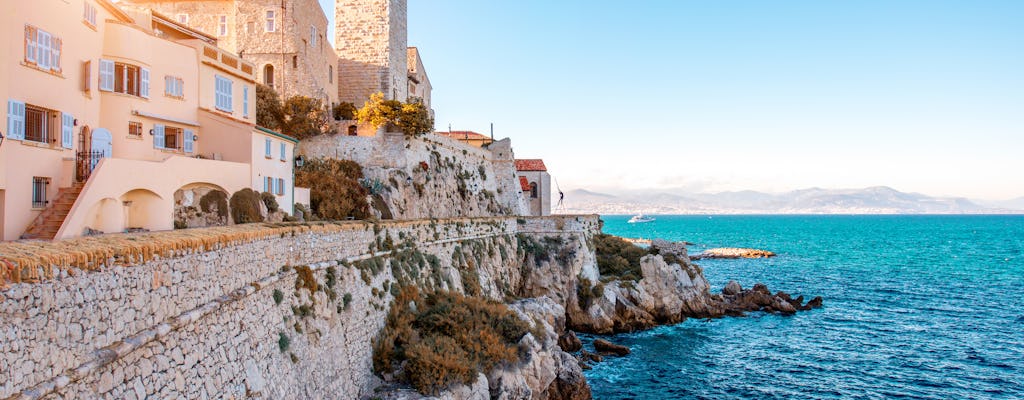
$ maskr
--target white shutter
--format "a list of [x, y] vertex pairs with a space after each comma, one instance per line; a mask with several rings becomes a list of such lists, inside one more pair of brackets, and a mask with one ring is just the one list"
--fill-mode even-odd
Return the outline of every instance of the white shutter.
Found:
[[25, 30], [25, 61], [36, 63], [38, 30], [34, 27], [26, 25]]
[[9, 100], [8, 105], [8, 138], [20, 140], [24, 140], [25, 134], [25, 103], [13, 100]]
[[154, 125], [154, 131], [153, 140], [154, 148], [164, 148], [165, 142], [165, 129], [164, 125]]
[[249, 87], [244, 85], [243, 90], [243, 117], [248, 119], [249, 115]]
[[74, 117], [70, 114], [66, 113], [62, 113], [62, 118], [61, 119], [62, 123], [61, 127], [62, 137], [62, 146], [67, 149], [73, 149], [73, 143]]
[[140, 79], [141, 84], [140, 89], [141, 96], [148, 99], [150, 96], [150, 70], [147, 68], [141, 68]]
[[99, 89], [103, 91], [113, 91], [114, 87], [114, 62], [110, 60], [105, 60], [101, 59], [99, 62]]
[[49, 69], [51, 57], [50, 48], [50, 34], [42, 30], [37, 30], [36, 58], [37, 66], [43, 69]]
[[184, 130], [183, 146], [184, 152], [189, 153], [194, 153], [194, 130]]

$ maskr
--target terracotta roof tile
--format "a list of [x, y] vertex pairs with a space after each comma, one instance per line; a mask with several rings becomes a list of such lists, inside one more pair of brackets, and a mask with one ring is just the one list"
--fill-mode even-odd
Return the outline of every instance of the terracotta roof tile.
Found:
[[515, 161], [516, 171], [547, 171], [546, 165], [542, 159], [516, 159]]
[[521, 183], [521, 188], [523, 192], [529, 192], [531, 189], [528, 181], [526, 177], [519, 177], [520, 185]]

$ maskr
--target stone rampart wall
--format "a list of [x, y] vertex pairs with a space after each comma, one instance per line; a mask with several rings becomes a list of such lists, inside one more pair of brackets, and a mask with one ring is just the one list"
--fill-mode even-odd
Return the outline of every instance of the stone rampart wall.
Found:
[[[465, 274], [453, 260], [467, 242], [477, 241], [490, 251], [480, 251], [477, 279], [486, 295], [496, 299], [508, 294], [509, 287], [523, 285], [515, 235], [562, 235], [580, 243], [599, 228], [596, 216], [519, 219], [514, 217], [408, 221], [376, 224], [349, 223], [335, 233], [304, 233], [234, 245], [207, 252], [189, 252], [136, 265], [101, 268], [99, 272], [81, 272], [34, 284], [14, 284], [0, 292], [0, 398], [144, 398], [151, 395], [160, 398], [354, 398], [366, 394], [377, 384], [372, 372], [372, 341], [382, 325], [397, 280], [395, 265], [370, 272], [372, 263], [357, 264], [358, 260], [376, 256], [387, 259], [390, 250], [412, 244], [417, 251], [438, 257], [434, 283], [447, 289], [463, 291]], [[330, 290], [298, 290], [307, 282], [301, 268], [281, 268], [308, 265], [316, 282]]]

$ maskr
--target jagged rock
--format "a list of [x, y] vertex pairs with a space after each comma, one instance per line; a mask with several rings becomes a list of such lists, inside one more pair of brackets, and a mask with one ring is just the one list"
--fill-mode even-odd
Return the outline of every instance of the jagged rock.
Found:
[[715, 248], [713, 249], [708, 249], [699, 254], [690, 257], [691, 260], [710, 259], [727, 259], [750, 258], [765, 258], [777, 256], [776, 254], [770, 251], [744, 248]]
[[583, 350], [580, 354], [580, 361], [587, 361], [597, 363], [603, 361], [603, 357], [599, 354], [593, 353]]
[[[570, 355], [564, 352], [557, 355], [559, 359], [559, 364], [563, 366], [559, 371], [558, 375], [548, 388], [546, 392], [548, 400], [588, 400], [592, 398], [591, 390], [584, 377], [579, 363]], [[577, 368], [570, 368], [573, 364]]]
[[802, 309], [807, 310], [815, 308], [819, 308], [822, 307], [823, 300], [822, 297], [818, 296], [808, 302]]
[[739, 294], [743, 290], [741, 285], [737, 282], [733, 280], [730, 280], [727, 285], [723, 288], [722, 293], [724, 295], [728, 295], [733, 296]]
[[624, 356], [630, 354], [630, 350], [628, 347], [612, 343], [608, 341], [601, 339], [596, 339], [593, 343], [595, 350], [602, 354], [612, 354], [620, 356]]
[[564, 334], [560, 336], [558, 342], [563, 351], [572, 353], [578, 351], [582, 348], [582, 343], [574, 332], [568, 329]]

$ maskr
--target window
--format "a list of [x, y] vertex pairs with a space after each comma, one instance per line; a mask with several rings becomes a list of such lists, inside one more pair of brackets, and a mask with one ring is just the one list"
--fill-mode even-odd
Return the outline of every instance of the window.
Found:
[[176, 18], [178, 22], [182, 24], [187, 25], [189, 21], [189, 15], [187, 14], [183, 13], [181, 14], [177, 14]]
[[243, 90], [243, 118], [249, 118], [249, 87], [244, 85]]
[[267, 138], [265, 140], [265, 157], [269, 159], [270, 158], [272, 158], [272, 143], [271, 139]]
[[45, 208], [48, 203], [46, 194], [50, 179], [43, 177], [33, 177], [32, 188], [32, 208]]
[[165, 96], [181, 99], [183, 98], [183, 79], [178, 77], [170, 76], [165, 76]]
[[310, 29], [310, 46], [312, 47], [316, 47], [317, 43], [317, 39], [318, 35], [317, 34], [317, 30], [315, 26], [311, 26]]
[[297, 68], [298, 61], [298, 57], [297, 56], [293, 56], [292, 58], [292, 62], [293, 68]]
[[223, 37], [227, 36], [228, 27], [227, 20], [227, 16], [225, 15], [220, 15], [219, 18], [219, 36]]
[[277, 183], [276, 192], [277, 195], [284, 195], [284, 179], [282, 178], [278, 178], [276, 182]]
[[24, 60], [26, 64], [34, 66], [39, 69], [58, 73], [61, 72], [61, 57], [62, 43], [61, 39], [43, 30], [30, 25], [25, 25], [25, 51]]
[[52, 131], [50, 122], [52, 113], [51, 111], [33, 106], [25, 106], [25, 135], [23, 139], [41, 143], [50, 143], [51, 139], [50, 132]]
[[122, 63], [100, 59], [100, 69], [99, 86], [100, 90], [105, 91], [127, 94], [145, 98], [149, 98], [150, 92], [149, 82], [150, 73], [149, 69], [130, 64]]
[[264, 188], [263, 192], [271, 192], [272, 190], [273, 182], [273, 178], [267, 176], [264, 180]]
[[333, 65], [329, 65], [329, 69], [328, 74], [329, 83], [333, 83], [333, 76], [334, 74], [333, 69]]
[[246, 23], [246, 28], [245, 32], [246, 34], [250, 34], [254, 33], [255, 28], [254, 27], [254, 23], [250, 21]]
[[265, 28], [266, 32], [276, 32], [276, 18], [275, 11], [269, 9], [266, 13], [266, 24]]
[[162, 148], [176, 150], [181, 150], [181, 138], [183, 131], [181, 128], [171, 127], [165, 127], [164, 142]]
[[273, 88], [274, 84], [274, 68], [272, 64], [267, 64], [264, 68], [263, 75], [264, 73], [264, 84]]
[[538, 192], [538, 187], [536, 182], [531, 182], [530, 185], [530, 198], [537, 198], [539, 197]]
[[83, 20], [89, 25], [96, 28], [97, 8], [87, 1], [84, 3]]
[[286, 161], [286, 144], [283, 142], [281, 142], [279, 147], [280, 149], [280, 161]]
[[215, 105], [218, 110], [229, 112], [233, 111], [232, 88], [233, 82], [229, 79], [220, 75], [216, 75], [215, 80]]
[[141, 139], [142, 135], [143, 127], [142, 123], [134, 121], [129, 121], [129, 136], [136, 139]]

